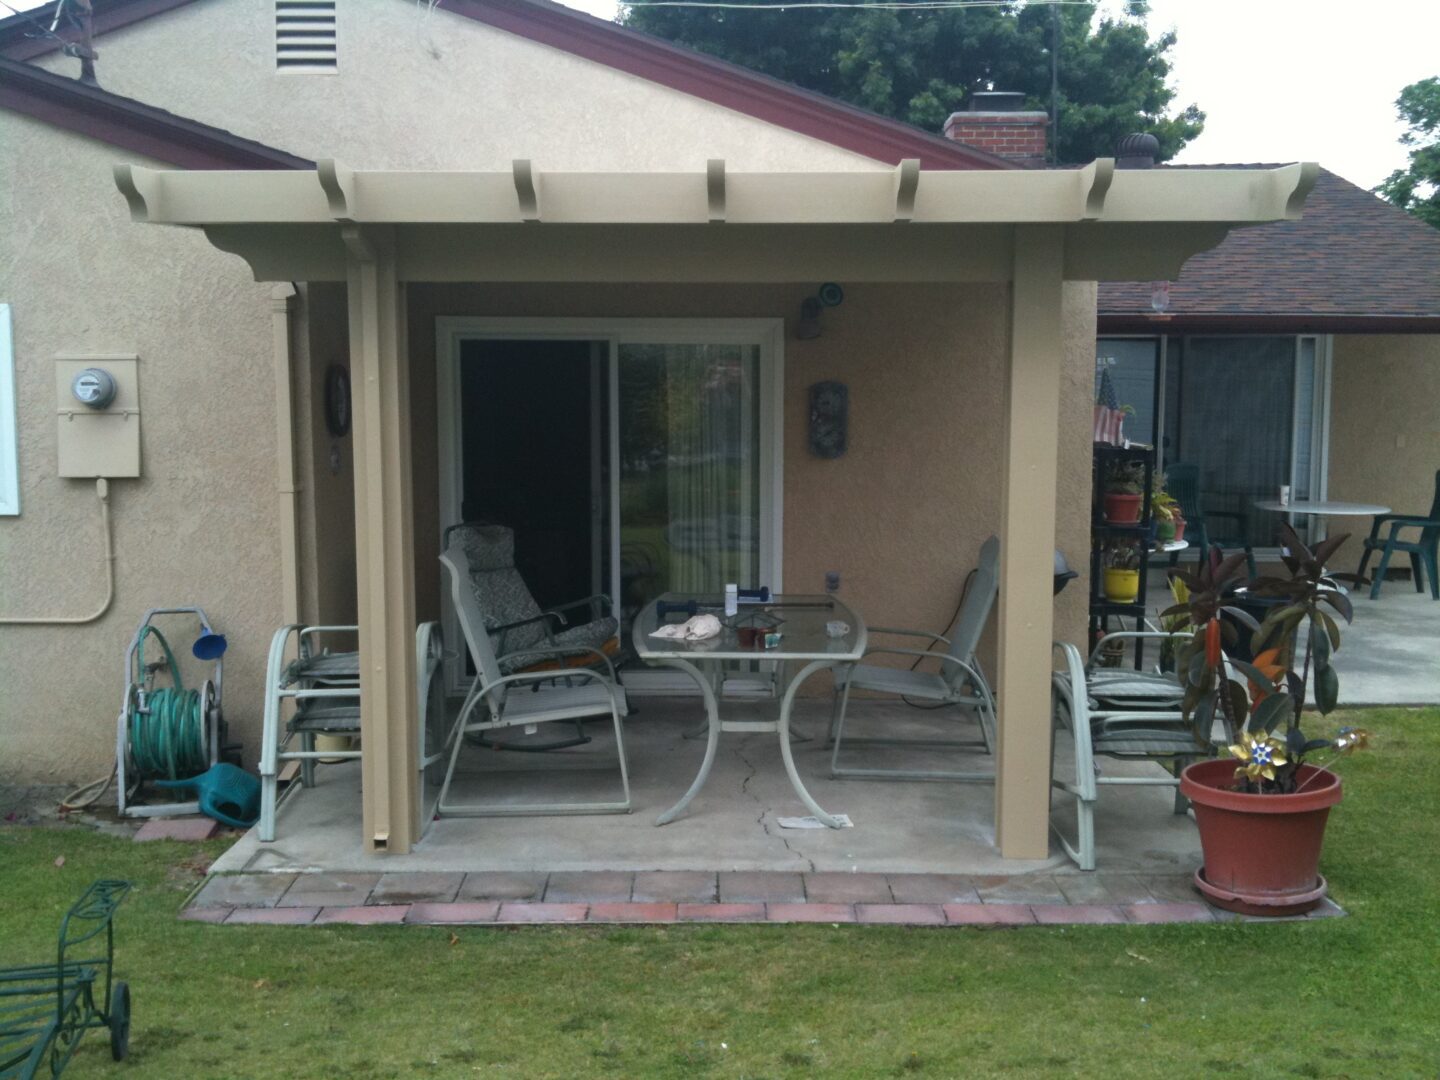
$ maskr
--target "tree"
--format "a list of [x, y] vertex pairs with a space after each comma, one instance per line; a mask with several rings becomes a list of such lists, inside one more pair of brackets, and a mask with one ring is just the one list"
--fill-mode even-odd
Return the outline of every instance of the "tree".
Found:
[[1051, 46], [1058, 29], [1058, 162], [1081, 163], [1112, 154], [1116, 141], [1125, 134], [1142, 130], [1158, 137], [1162, 159], [1170, 157], [1201, 132], [1205, 115], [1194, 105], [1168, 116], [1175, 93], [1165, 84], [1171, 68], [1167, 55], [1177, 39], [1172, 31], [1150, 39], [1144, 20], [1146, 5], [1134, 1], [1123, 16], [1096, 20], [1093, 4], [1009, 4], [999, 7], [899, 10], [857, 3], [854, 10], [785, 7], [783, 0], [752, 0], [760, 10], [646, 7], [622, 7], [622, 21], [627, 25], [937, 133], [950, 113], [960, 108], [972, 91], [988, 89], [1023, 91], [1029, 108], [1050, 110]]
[[1384, 198], [1433, 226], [1440, 229], [1440, 77], [1431, 77], [1405, 87], [1396, 102], [1397, 112], [1408, 128], [1399, 141], [1410, 148], [1408, 169], [1393, 171], [1377, 190]]

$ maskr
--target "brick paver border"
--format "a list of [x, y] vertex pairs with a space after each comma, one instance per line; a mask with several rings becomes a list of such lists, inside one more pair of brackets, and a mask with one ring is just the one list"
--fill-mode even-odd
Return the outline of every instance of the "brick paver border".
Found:
[[[775, 875], [710, 873], [711, 889], [693, 872], [672, 882], [656, 874], [605, 871], [601, 874], [499, 874], [494, 872], [467, 876], [426, 874], [340, 875], [254, 874], [212, 877], [178, 917], [187, 921], [231, 925], [385, 925], [480, 926], [746, 923], [939, 927], [985, 927], [1119, 925], [1270, 920], [1239, 916], [1211, 907], [1196, 893], [1188, 894], [1178, 874], [1139, 879], [1132, 875], [1085, 875], [1083, 889], [1067, 875], [1018, 875], [1014, 886], [952, 875], [814, 874]], [[710, 902], [655, 899], [656, 885], [671, 887], [680, 895], [709, 894]], [[1342, 908], [1327, 899], [1305, 919], [1344, 916]], [[1052, 902], [1069, 896], [1094, 898], [1096, 902]], [[589, 881], [598, 884], [593, 896], [580, 887]], [[522, 890], [515, 884], [522, 876], [534, 884]], [[532, 899], [516, 899], [516, 892], [531, 891]], [[890, 895], [907, 902], [874, 902]], [[966, 902], [943, 902], [944, 897], [963, 897]]]

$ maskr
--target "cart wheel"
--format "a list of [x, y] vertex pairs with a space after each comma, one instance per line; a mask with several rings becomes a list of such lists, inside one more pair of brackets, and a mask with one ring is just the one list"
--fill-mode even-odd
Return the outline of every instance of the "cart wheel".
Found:
[[112, 988], [109, 1014], [110, 1042], [112, 1057], [115, 1061], [122, 1061], [127, 1057], [130, 1026], [131, 1001], [128, 983], [119, 980]]

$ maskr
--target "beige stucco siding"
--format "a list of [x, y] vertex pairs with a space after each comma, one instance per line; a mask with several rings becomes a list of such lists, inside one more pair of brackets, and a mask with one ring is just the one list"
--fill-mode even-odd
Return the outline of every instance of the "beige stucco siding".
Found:
[[[276, 73], [274, 55], [275, 28], [273, 0], [205, 0], [107, 34], [100, 41], [99, 79], [104, 88], [308, 157], [335, 157], [356, 168], [508, 170], [514, 158], [530, 158], [540, 170], [702, 170], [708, 158], [720, 157], [737, 170], [884, 169], [871, 159], [445, 11], [404, 0], [347, 0], [337, 5], [338, 73], [314, 75]], [[72, 74], [78, 62], [52, 55], [43, 64]]]
[[[1440, 339], [1435, 335], [1338, 335], [1334, 338], [1329, 490], [1332, 499], [1388, 504], [1396, 513], [1419, 514], [1428, 512], [1434, 495], [1435, 472], [1440, 466]], [[1357, 531], [1368, 527], [1368, 520], [1348, 523]]]
[[[94, 482], [57, 477], [54, 357], [61, 352], [138, 354], [143, 477], [110, 482], [116, 558], [115, 604], [99, 622], [77, 627], [0, 626], [0, 779], [73, 780], [102, 772], [113, 755], [124, 648], [145, 608], [181, 604], [201, 604], [232, 643], [225, 667], [225, 711], [253, 758], [259, 734], [259, 693], [266, 646], [281, 613], [269, 287], [255, 284], [241, 262], [212, 248], [198, 231], [135, 227], [114, 191], [109, 165], [127, 155], [12, 113], [0, 114], [0, 299], [12, 305], [19, 427], [20, 517], [0, 517], [0, 616], [80, 615], [94, 611], [103, 597], [102, 539]], [[189, 631], [174, 644], [188, 656]]]
[[[415, 439], [416, 571], [420, 618], [438, 618], [439, 572], [438, 446], [436, 441], [435, 320], [437, 316], [785, 318], [784, 580], [791, 591], [820, 591], [827, 569], [842, 572], [844, 594], [872, 624], [940, 628], [951, 618], [964, 580], [986, 535], [998, 531], [1002, 457], [1002, 373], [1008, 346], [1008, 286], [907, 286], [846, 283], [845, 304], [825, 312], [823, 337], [803, 342], [793, 337], [793, 319], [807, 290], [788, 284], [721, 288], [592, 286], [411, 286], [409, 316]], [[1090, 418], [1088, 384], [1093, 366], [1094, 314], [1093, 287], [1067, 286], [1065, 385], [1086, 391], [1062, 406], [1060, 546], [1082, 570], [1087, 550]], [[821, 379], [840, 379], [850, 386], [849, 449], [840, 460], [813, 457], [807, 446], [807, 389]], [[1057, 609], [1058, 630], [1070, 640], [1083, 640], [1084, 582], [1063, 595]]]

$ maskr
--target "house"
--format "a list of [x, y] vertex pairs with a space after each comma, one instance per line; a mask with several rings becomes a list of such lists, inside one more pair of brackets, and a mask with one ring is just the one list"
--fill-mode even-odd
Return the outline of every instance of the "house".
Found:
[[[1103, 283], [1098, 294], [1097, 355], [1111, 359], [1111, 371], [1137, 413], [1126, 429], [1164, 448], [1165, 459], [1199, 462], [1209, 508], [1242, 512], [1246, 538], [1263, 547], [1273, 543], [1273, 516], [1252, 509], [1255, 498], [1273, 498], [1278, 485], [1289, 484], [1295, 497], [1388, 505], [1401, 513], [1424, 513], [1430, 507], [1440, 455], [1440, 426], [1433, 403], [1440, 394], [1440, 232], [1323, 168], [1301, 219], [1234, 232], [1218, 246], [1193, 258], [1159, 301], [1149, 283]], [[1330, 531], [1364, 532], [1369, 519], [1332, 520]]]
[[[73, 81], [73, 63], [24, 16], [0, 24], [0, 131], [9, 197], [0, 211], [0, 302], [9, 306], [17, 399], [18, 514], [2, 519], [0, 774], [39, 781], [105, 767], [120, 654], [142, 611], [158, 604], [201, 603], [228, 636], [226, 715], [255, 755], [265, 643], [284, 622], [360, 622], [365, 686], [364, 838], [370, 848], [406, 851], [421, 829], [414, 757], [414, 622], [445, 617], [436, 559], [443, 527], [470, 516], [519, 515], [534, 547], [595, 591], [661, 590], [681, 558], [721, 536], [759, 584], [815, 592], [837, 570], [845, 596], [873, 622], [942, 626], [986, 535], [1000, 533], [1004, 549], [995, 667], [1002, 702], [996, 832], [1007, 857], [1048, 851], [1050, 639], [1082, 635], [1083, 590], [1052, 600], [1052, 551], [1087, 547], [1095, 280], [1163, 279], [1235, 226], [1299, 215], [1314, 169], [1117, 172], [1105, 161], [1074, 171], [1022, 170], [996, 154], [924, 133], [538, 0], [456, 0], [434, 9], [395, 0], [302, 4], [261, 8], [238, 0], [120, 0], [95, 6], [100, 89]], [[60, 474], [71, 409], [55, 365], [118, 360], [138, 370], [139, 473], [103, 486]], [[662, 499], [649, 478], [693, 436], [684, 396], [656, 388], [672, 363], [727, 391], [707, 455], [734, 473]], [[808, 452], [807, 387], [825, 379], [849, 384], [849, 450], [836, 460]], [[819, 336], [796, 334], [803, 305], [825, 281], [843, 285], [844, 304], [822, 310]], [[657, 406], [676, 438], [659, 452], [641, 437]]]

